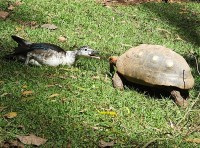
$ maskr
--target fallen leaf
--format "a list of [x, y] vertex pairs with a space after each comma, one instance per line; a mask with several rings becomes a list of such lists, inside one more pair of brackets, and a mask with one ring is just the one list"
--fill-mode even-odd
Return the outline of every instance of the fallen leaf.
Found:
[[6, 114], [5, 113], [4, 117], [9, 119], [14, 118], [17, 116], [17, 112], [10, 112]]
[[71, 75], [72, 76], [68, 76], [73, 79], [77, 79], [79, 77], [75, 76]]
[[56, 25], [52, 24], [44, 24], [40, 27], [45, 28], [50, 30], [54, 30], [58, 28]]
[[59, 78], [63, 79], [67, 79], [66, 76], [59, 76]]
[[66, 38], [62, 36], [61, 36], [58, 38], [60, 42], [65, 42], [66, 40]]
[[111, 147], [114, 146], [115, 141], [114, 143], [114, 141], [108, 142], [103, 141], [105, 140], [100, 140], [99, 145], [99, 147], [103, 148], [107, 147]]
[[0, 95], [1, 97], [9, 95], [9, 93], [4, 93]]
[[16, 136], [23, 144], [34, 145], [39, 146], [45, 143], [46, 143], [47, 139], [46, 139], [39, 137], [36, 136], [32, 134], [28, 135], [30, 136], [18, 136], [20, 135]]
[[16, 127], [21, 130], [25, 130], [25, 127], [23, 125], [20, 125]]
[[22, 88], [27, 88], [27, 85], [23, 85]]
[[[28, 26], [34, 28], [38, 27], [37, 22], [38, 21], [27, 21], [17, 20], [18, 23], [22, 25], [23, 25], [22, 30], [24, 26]], [[18, 28], [20, 29], [19, 26]]]
[[24, 29], [24, 27], [17, 27], [19, 26], [15, 27], [15, 31], [18, 32]]
[[12, 5], [17, 6], [18, 6], [22, 4], [23, 3], [19, 0], [17, 1]]
[[33, 93], [33, 91], [26, 91], [22, 92], [22, 95], [29, 95]]
[[5, 11], [0, 11], [0, 19], [6, 19], [9, 15], [9, 13]]
[[107, 115], [116, 116], [118, 114], [116, 112], [112, 111], [99, 111], [99, 113], [103, 115]]
[[92, 79], [100, 79], [100, 77], [98, 76], [92, 76]]
[[84, 91], [88, 91], [88, 89], [81, 87], [77, 86], [78, 89]]
[[90, 127], [95, 130], [100, 130], [102, 128], [100, 127], [94, 126]]
[[14, 10], [15, 7], [12, 5], [11, 4], [8, 8], [8, 10], [12, 10], [10, 11]]
[[71, 143], [69, 141], [66, 148], [71, 148]]
[[59, 94], [53, 94], [48, 97], [51, 98], [59, 96]]
[[70, 71], [74, 72], [72, 71], [79, 71], [78, 68], [58, 68], [61, 70]]
[[79, 113], [82, 113], [87, 112], [87, 109], [82, 109], [84, 110], [80, 110]]
[[51, 85], [47, 85], [44, 87], [52, 87], [56, 85], [54, 84], [49, 84]]
[[8, 107], [0, 106], [0, 113], [2, 111], [6, 108]]
[[179, 14], [187, 14], [189, 12], [184, 11], [180, 11]]
[[24, 148], [24, 145], [17, 140], [11, 140], [9, 141], [5, 141], [1, 143], [0, 142], [0, 147], [3, 148]]
[[184, 140], [187, 142], [197, 143], [200, 144], [200, 138], [195, 138], [191, 139], [193, 138], [189, 138]]

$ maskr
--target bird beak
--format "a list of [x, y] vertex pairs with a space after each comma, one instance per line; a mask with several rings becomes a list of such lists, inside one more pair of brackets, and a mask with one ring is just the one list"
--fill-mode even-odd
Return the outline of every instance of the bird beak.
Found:
[[100, 56], [98, 56], [99, 54], [99, 52], [95, 50], [92, 50], [90, 54], [90, 57], [98, 59], [100, 59]]

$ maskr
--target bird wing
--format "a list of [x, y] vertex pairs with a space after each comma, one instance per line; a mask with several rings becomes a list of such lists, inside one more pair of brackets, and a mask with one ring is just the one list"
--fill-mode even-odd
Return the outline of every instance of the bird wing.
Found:
[[20, 37], [14, 35], [10, 36], [12, 37], [12, 39], [18, 43], [18, 46], [28, 45], [32, 44], [32, 43]]
[[65, 50], [58, 46], [53, 44], [47, 43], [33, 43], [30, 47], [30, 51], [39, 49], [42, 50], [40, 49], [45, 50], [49, 50], [49, 49], [53, 50], [57, 52], [61, 52], [65, 53]]

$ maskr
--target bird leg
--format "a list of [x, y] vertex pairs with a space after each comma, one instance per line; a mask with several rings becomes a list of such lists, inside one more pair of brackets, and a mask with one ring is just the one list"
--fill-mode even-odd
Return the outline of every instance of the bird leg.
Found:
[[181, 95], [180, 92], [181, 91], [173, 90], [171, 92], [172, 97], [175, 99], [175, 103], [180, 106], [184, 108], [186, 108], [188, 105], [187, 99], [186, 101]]
[[29, 52], [28, 54], [27, 52], [26, 62], [25, 60], [25, 65], [28, 65], [30, 60], [32, 56], [33, 55]]
[[28, 65], [30, 57], [27, 55], [26, 62], [25, 60], [25, 65]]

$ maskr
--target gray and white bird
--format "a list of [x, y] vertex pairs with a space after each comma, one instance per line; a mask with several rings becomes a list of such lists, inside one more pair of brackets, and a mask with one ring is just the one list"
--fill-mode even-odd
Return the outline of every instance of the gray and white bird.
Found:
[[60, 47], [56, 45], [48, 43], [32, 43], [21, 38], [17, 36], [11, 36], [13, 40], [14, 40], [18, 43], [18, 47], [16, 47], [14, 48], [14, 52], [10, 54], [5, 56], [6, 59], [13, 60], [17, 60], [24, 61], [26, 65], [30, 64], [39, 66], [44, 65], [55, 66], [62, 65], [66, 65], [70, 66], [73, 65], [79, 56], [96, 57], [96, 56], [98, 53], [98, 52], [92, 49], [87, 46], [80, 47], [79, 49], [71, 51], [66, 51]]

